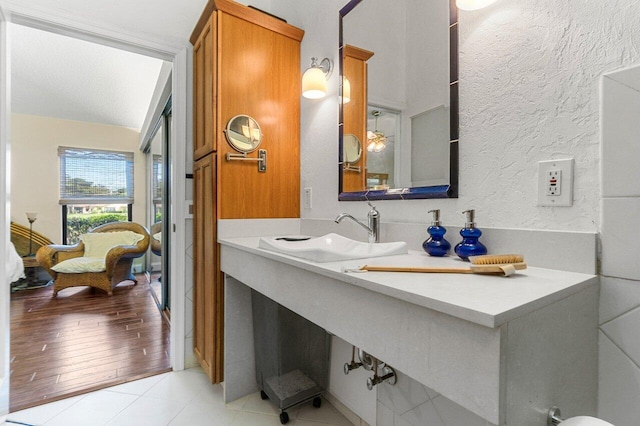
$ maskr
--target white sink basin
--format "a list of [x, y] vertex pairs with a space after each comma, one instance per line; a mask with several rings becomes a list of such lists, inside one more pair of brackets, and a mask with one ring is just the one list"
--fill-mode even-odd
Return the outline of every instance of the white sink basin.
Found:
[[316, 262], [328, 262], [385, 256], [404, 254], [408, 253], [406, 242], [375, 243], [375, 244], [356, 241], [331, 232], [323, 236], [295, 241], [291, 241], [299, 237], [262, 237], [259, 241], [259, 248], [309, 260]]

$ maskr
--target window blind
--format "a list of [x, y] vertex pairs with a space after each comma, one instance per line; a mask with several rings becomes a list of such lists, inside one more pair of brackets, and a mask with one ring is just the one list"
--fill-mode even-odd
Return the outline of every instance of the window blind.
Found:
[[153, 156], [153, 202], [159, 202], [162, 200], [163, 182], [163, 173], [162, 156], [155, 154]]
[[58, 147], [58, 153], [60, 160], [60, 204], [132, 204], [134, 199], [134, 181], [133, 174], [134, 166], [133, 162], [134, 156], [133, 152], [124, 152], [66, 147]]

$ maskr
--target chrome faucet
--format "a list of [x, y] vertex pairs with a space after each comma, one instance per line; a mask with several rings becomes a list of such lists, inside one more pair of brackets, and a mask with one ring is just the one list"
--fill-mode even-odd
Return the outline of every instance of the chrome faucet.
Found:
[[368, 226], [358, 220], [351, 215], [346, 213], [343, 213], [337, 216], [335, 220], [336, 223], [340, 223], [343, 219], [348, 218], [352, 220], [367, 230], [368, 234], [368, 243], [380, 243], [380, 213], [376, 210], [375, 206], [368, 202], [371, 209], [368, 213]]

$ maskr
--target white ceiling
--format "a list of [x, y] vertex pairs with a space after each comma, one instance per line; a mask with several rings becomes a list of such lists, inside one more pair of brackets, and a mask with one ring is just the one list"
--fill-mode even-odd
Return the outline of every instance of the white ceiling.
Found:
[[[139, 129], [143, 123], [162, 64], [159, 60], [18, 25], [12, 25], [11, 44], [12, 76], [12, 108], [14, 112], [123, 126]], [[0, 5], [5, 11], [37, 17], [56, 17], [56, 21], [69, 23], [73, 26], [98, 28], [148, 40], [154, 43], [169, 46], [187, 46], [190, 34], [208, 0], [0, 0]]]
[[15, 11], [33, 16], [45, 15], [58, 17], [64, 21], [72, 21], [79, 24], [85, 24], [109, 30], [115, 30], [146, 39], [177, 46], [185, 46], [197, 20], [205, 7], [207, 0], [0, 0], [0, 5], [7, 10]]
[[11, 62], [12, 110], [16, 113], [27, 114], [106, 124], [140, 129], [146, 116], [162, 64], [161, 60], [18, 25], [13, 25], [11, 31]]

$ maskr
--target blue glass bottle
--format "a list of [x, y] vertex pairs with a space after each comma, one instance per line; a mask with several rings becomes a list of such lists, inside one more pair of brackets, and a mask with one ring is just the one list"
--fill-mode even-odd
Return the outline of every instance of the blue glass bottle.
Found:
[[446, 232], [446, 228], [440, 226], [439, 215], [440, 217], [440, 210], [436, 209], [437, 210], [430, 210], [429, 213], [433, 213], [433, 221], [431, 226], [427, 230], [429, 238], [423, 242], [422, 246], [425, 251], [431, 256], [441, 257], [447, 255], [451, 248], [451, 244], [443, 237]]
[[462, 241], [455, 246], [454, 251], [462, 260], [468, 260], [469, 256], [483, 255], [487, 253], [487, 249], [478, 239], [482, 234], [481, 230], [475, 227], [474, 216], [474, 209], [462, 212], [467, 215], [467, 221], [464, 228], [460, 231], [460, 235], [463, 237]]

